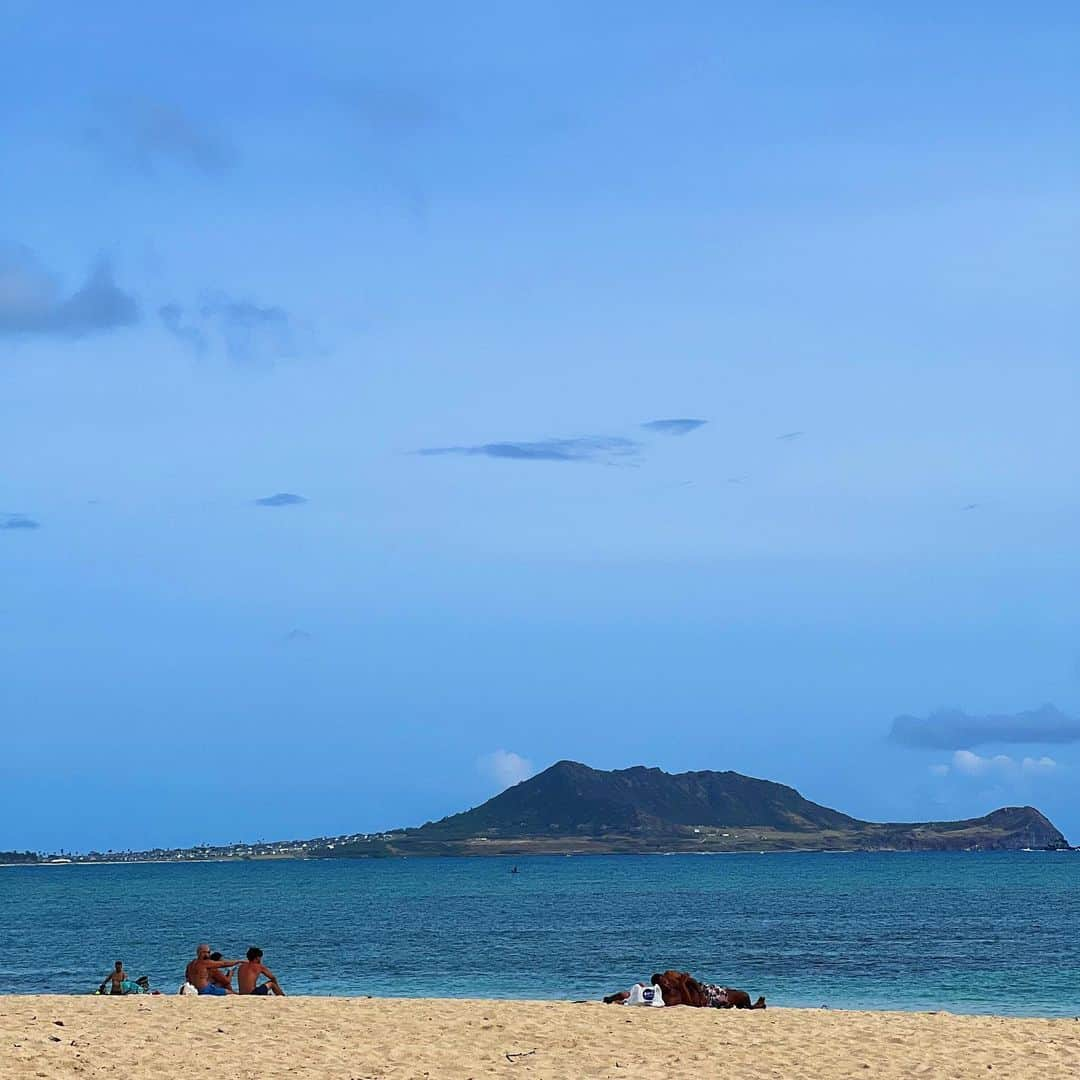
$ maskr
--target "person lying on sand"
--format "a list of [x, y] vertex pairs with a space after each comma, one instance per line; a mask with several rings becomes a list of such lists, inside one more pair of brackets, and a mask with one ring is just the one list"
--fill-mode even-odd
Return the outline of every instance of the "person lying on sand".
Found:
[[[651, 985], [660, 989], [665, 1006], [683, 1005], [693, 1007], [756, 1009], [766, 1009], [765, 997], [761, 996], [753, 1004], [747, 992], [733, 988], [699, 982], [687, 973], [670, 970], [663, 973], [652, 974]], [[633, 994], [632, 990], [619, 992], [603, 997], [604, 1004], [623, 1004], [629, 1002]]]
[[185, 972], [186, 981], [194, 987], [199, 995], [212, 996], [224, 996], [235, 992], [220, 985], [212, 980], [211, 973], [216, 970], [233, 967], [241, 962], [237, 960], [211, 960], [211, 950], [208, 944], [202, 943], [197, 946], [196, 957], [188, 963]]
[[666, 1005], [676, 1005], [680, 1004], [696, 1007], [759, 1009], [766, 1008], [765, 998], [761, 996], [752, 1005], [748, 992], [712, 984], [699, 982], [687, 973], [670, 970], [652, 975], [651, 983], [660, 988]]
[[[284, 997], [284, 992], [281, 988], [275, 975], [262, 963], [263, 951], [255, 946], [247, 950], [247, 959], [239, 965], [237, 973], [239, 993], [245, 995], [267, 996], [271, 994]], [[264, 982], [258, 982], [260, 975], [264, 978]]]
[[111, 982], [112, 986], [109, 992], [112, 995], [121, 995], [127, 993], [128, 991], [123, 984], [128, 981], [128, 976], [124, 969], [123, 963], [120, 959], [115, 962], [114, 970], [107, 975], [100, 985], [98, 992], [104, 994], [106, 985]]

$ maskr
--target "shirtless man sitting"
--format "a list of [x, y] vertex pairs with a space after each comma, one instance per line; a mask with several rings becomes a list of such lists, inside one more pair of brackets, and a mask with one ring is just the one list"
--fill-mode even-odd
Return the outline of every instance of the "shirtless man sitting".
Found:
[[186, 981], [196, 988], [199, 995], [208, 996], [225, 996], [236, 992], [214, 981], [212, 973], [225, 968], [230, 968], [241, 962], [237, 960], [212, 960], [210, 945], [204, 943], [197, 946], [196, 957], [188, 963], [185, 973]]
[[[240, 995], [248, 995], [267, 996], [271, 993], [276, 996], [284, 996], [284, 992], [281, 988], [273, 972], [262, 963], [263, 951], [255, 946], [247, 950], [247, 960], [239, 965], [237, 978]], [[267, 980], [259, 984], [258, 980], [261, 975]]]

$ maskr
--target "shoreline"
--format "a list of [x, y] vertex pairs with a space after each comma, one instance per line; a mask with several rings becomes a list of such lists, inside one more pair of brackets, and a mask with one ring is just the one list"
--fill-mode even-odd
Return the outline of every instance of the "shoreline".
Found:
[[[1076, 1023], [1080, 1032], [1080, 997], [1074, 1007], [1070, 1006], [1058, 1013], [973, 1011], [943, 1005], [936, 1008], [895, 1005], [831, 1005], [800, 1003], [767, 1004], [766, 1013], [781, 1013], [913, 1017], [952, 1017], [958, 1019], [1016, 1021], [1039, 1021]], [[372, 995], [353, 993], [311, 993], [287, 992], [287, 1000], [311, 1002], [349, 1002], [424, 1003], [436, 1001], [452, 1004], [472, 1004], [585, 1007], [600, 1006], [606, 1009], [626, 1009], [627, 1014], [647, 1010], [615, 1005], [605, 1006], [601, 998], [575, 999], [564, 997], [510, 997], [449, 994], [440, 998], [418, 995], [383, 993]], [[109, 994], [99, 995], [92, 992], [44, 991], [34, 994], [0, 991], [0, 1014], [5, 1003], [16, 1001], [69, 1002], [98, 1001], [103, 997], [112, 998]], [[156, 993], [121, 995], [125, 1001], [143, 1003], [165, 999], [183, 999], [178, 993], [155, 988]], [[680, 1006], [678, 1012], [727, 1013], [746, 1011], [702, 1009]]]
[[478, 999], [294, 998], [269, 999], [15, 995], [0, 997], [0, 1079], [40, 1075], [65, 1078], [123, 1075], [150, 1080], [175, 1076], [299, 1077], [466, 1080], [497, 1076], [650, 1078], [662, 1075], [676, 1080], [727, 1075], [825, 1080], [866, 1075], [895, 1080], [909, 1076], [1066, 1078], [1080, 1070], [1080, 1024], [1077, 1020], [784, 1008], [752, 1012], [680, 1008], [653, 1009], [585, 1003]]
[[1071, 846], [1051, 848], [983, 849], [832, 848], [794, 848], [643, 851], [597, 850], [563, 851], [516, 851], [417, 853], [335, 856], [277, 855], [230, 856], [198, 858], [65, 859], [53, 860], [45, 858], [35, 862], [0, 862], [0, 869], [36, 867], [179, 865], [297, 862], [342, 863], [351, 862], [389, 862], [409, 860], [462, 859], [504, 859], [602, 857], [666, 857], [689, 856], [695, 857], [817, 854], [824, 855], [956, 855], [995, 856], [1021, 854], [1080, 854], [1080, 846]]

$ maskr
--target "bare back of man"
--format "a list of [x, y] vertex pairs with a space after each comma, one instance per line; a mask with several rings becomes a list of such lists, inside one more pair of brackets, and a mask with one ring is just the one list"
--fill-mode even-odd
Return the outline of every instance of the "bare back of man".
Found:
[[[276, 977], [271, 970], [262, 963], [262, 950], [252, 946], [247, 952], [247, 960], [241, 963], [237, 970], [237, 981], [240, 995], [273, 996], [284, 996], [284, 992], [281, 988]], [[260, 977], [265, 978], [264, 982], [259, 982]]]
[[196, 988], [200, 995], [216, 992], [220, 994], [232, 994], [236, 992], [220, 985], [213, 979], [213, 974], [220, 970], [238, 964], [237, 960], [212, 960], [209, 946], [201, 943], [197, 948], [196, 958], [189, 962], [185, 970], [186, 981]]

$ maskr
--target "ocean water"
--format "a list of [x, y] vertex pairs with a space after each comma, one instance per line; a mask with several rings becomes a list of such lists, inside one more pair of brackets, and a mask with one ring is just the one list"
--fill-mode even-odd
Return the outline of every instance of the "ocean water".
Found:
[[527, 857], [516, 860], [493, 858], [14, 867], [0, 869], [0, 993], [83, 992], [97, 984], [117, 959], [164, 991], [175, 992], [196, 943], [204, 939], [230, 956], [258, 943], [288, 992], [309, 994], [595, 998], [667, 968], [688, 970], [699, 978], [765, 994], [772, 1005], [888, 1008], [1058, 1016], [1080, 1015], [1080, 854], [1034, 852], [1001, 854], [819, 854]]

